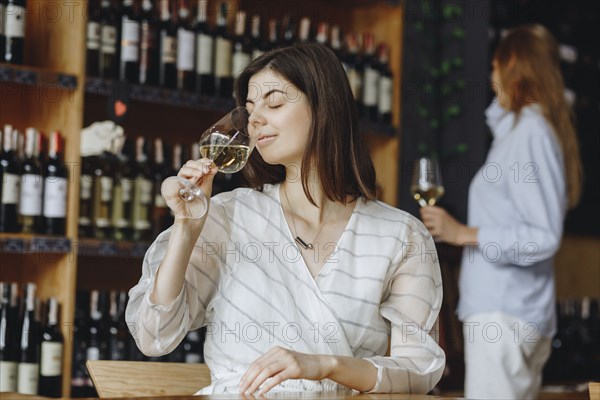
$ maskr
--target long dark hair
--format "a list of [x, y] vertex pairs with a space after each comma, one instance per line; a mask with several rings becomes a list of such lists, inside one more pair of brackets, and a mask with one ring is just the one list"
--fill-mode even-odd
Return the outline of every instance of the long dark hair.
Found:
[[[351, 90], [344, 70], [334, 53], [325, 46], [317, 44], [298, 44], [293, 46], [273, 50], [257, 58], [244, 69], [238, 77], [235, 84], [236, 102], [240, 105], [245, 105], [248, 92], [248, 85], [252, 76], [266, 69], [271, 69], [291, 83], [305, 95], [311, 108], [312, 124], [306, 151], [303, 156], [301, 178], [305, 194], [311, 202], [315, 204], [309, 189], [309, 169], [315, 167], [326, 196], [331, 200], [346, 203], [349, 198], [353, 200], [360, 197], [371, 200], [375, 198], [375, 171], [367, 149], [358, 132], [357, 111]], [[279, 183], [285, 181], [285, 168], [281, 165], [269, 165], [262, 158], [259, 153], [254, 151], [243, 171], [244, 176], [250, 187], [261, 191], [266, 183]]]
[[523, 108], [531, 103], [538, 103], [541, 107], [545, 118], [552, 127], [562, 148], [566, 177], [569, 206], [574, 207], [580, 198], [582, 182], [582, 171], [577, 136], [573, 123], [573, 117], [564, 94], [564, 85], [560, 67], [558, 45], [551, 33], [541, 25], [534, 24], [519, 26], [510, 30], [500, 43], [495, 54], [495, 59], [498, 63], [501, 81], [508, 96], [510, 109], [518, 115]]

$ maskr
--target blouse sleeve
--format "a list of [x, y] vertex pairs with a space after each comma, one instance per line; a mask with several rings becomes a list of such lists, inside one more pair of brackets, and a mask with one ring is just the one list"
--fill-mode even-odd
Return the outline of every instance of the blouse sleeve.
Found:
[[195, 330], [204, 324], [206, 312], [212, 299], [218, 291], [221, 272], [224, 262], [223, 248], [225, 249], [230, 236], [230, 226], [225, 208], [220, 202], [212, 199], [209, 214], [201, 235], [194, 248], [188, 265], [182, 290], [172, 303], [167, 306], [152, 303], [150, 296], [154, 287], [157, 272], [165, 255], [170, 238], [171, 228], [161, 233], [147, 251], [143, 261], [142, 275], [137, 285], [130, 290], [125, 318], [130, 331], [139, 349], [147, 356], [158, 356], [167, 354], [174, 350], [189, 330]]
[[403, 246], [399, 259], [395, 262], [389, 287], [380, 306], [380, 314], [391, 323], [391, 340], [390, 357], [376, 356], [367, 358], [378, 370], [376, 386], [370, 392], [381, 393], [427, 393], [435, 386], [442, 376], [445, 364], [445, 355], [437, 342], [437, 318], [442, 302], [442, 280], [434, 242], [424, 227], [412, 233]]

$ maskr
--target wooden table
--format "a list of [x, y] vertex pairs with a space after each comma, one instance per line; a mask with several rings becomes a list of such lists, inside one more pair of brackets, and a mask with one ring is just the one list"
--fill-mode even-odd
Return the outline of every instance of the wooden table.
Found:
[[[463, 398], [453, 397], [446, 397], [410, 394], [360, 394], [354, 395], [341, 392], [319, 392], [315, 393], [303, 392], [296, 392], [294, 393], [275, 393], [267, 394], [267, 399], [322, 400], [443, 400], [458, 400]], [[137, 400], [147, 399], [160, 400], [240, 400], [261, 399], [259, 398], [236, 395], [221, 395], [183, 396], [167, 396], [139, 398], [120, 398], [120, 400], [134, 399]], [[49, 400], [46, 397], [25, 395], [13, 393], [2, 393], [0, 396], [1, 400]]]

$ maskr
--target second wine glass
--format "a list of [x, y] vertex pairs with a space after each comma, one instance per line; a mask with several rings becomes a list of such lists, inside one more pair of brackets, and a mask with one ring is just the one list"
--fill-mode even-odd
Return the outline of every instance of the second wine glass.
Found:
[[434, 206], [439, 198], [444, 195], [444, 187], [443, 187], [441, 174], [438, 163], [436, 161], [426, 157], [422, 157], [415, 162], [410, 189], [414, 199], [418, 202], [421, 207], [430, 206]]
[[[260, 131], [249, 123], [250, 112], [244, 107], [237, 107], [216, 122], [203, 132], [199, 141], [199, 148], [201, 156], [210, 160], [219, 171], [225, 173], [234, 173], [240, 171], [245, 165], [254, 147]], [[180, 201], [175, 208], [171, 207], [176, 216], [187, 218], [201, 218], [207, 211], [207, 200], [197, 183], [178, 176], [168, 177], [163, 183], [161, 190], [168, 204], [173, 202], [168, 197], [167, 193], [174, 193], [176, 188]]]

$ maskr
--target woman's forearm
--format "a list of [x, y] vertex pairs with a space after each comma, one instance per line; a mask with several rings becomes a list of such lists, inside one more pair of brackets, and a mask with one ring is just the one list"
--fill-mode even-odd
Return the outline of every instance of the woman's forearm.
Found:
[[477, 240], [478, 228], [462, 225], [459, 230], [456, 240], [456, 244], [461, 246], [472, 245], [476, 244]]
[[325, 361], [329, 366], [330, 373], [326, 376], [329, 379], [347, 387], [363, 392], [367, 392], [373, 389], [377, 382], [377, 368], [371, 362], [361, 359], [343, 356], [335, 356], [323, 355]]
[[181, 219], [176, 221], [173, 225], [166, 253], [158, 269], [154, 287], [150, 297], [152, 303], [166, 306], [170, 305], [181, 291], [185, 280], [185, 275], [192, 252], [204, 224], [204, 220]]

